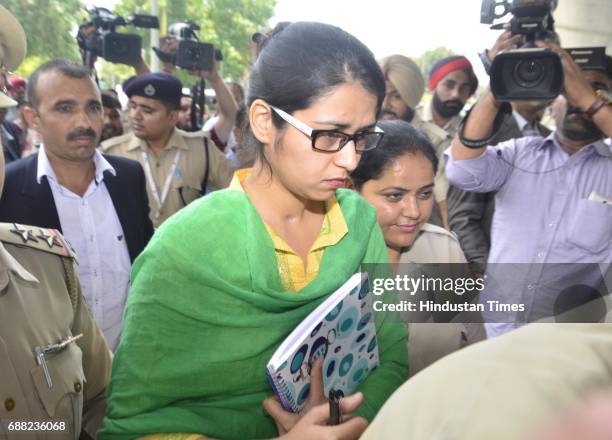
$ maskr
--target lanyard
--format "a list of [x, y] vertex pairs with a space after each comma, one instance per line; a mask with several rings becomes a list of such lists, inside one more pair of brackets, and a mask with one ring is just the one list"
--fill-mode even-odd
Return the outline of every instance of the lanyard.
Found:
[[168, 195], [171, 182], [177, 168], [180, 156], [181, 150], [177, 148], [177, 150], [170, 169], [163, 186], [161, 197], [159, 196], [158, 189], [153, 178], [149, 162], [149, 154], [145, 151], [141, 151], [146, 177], [154, 199], [157, 205], [157, 209], [154, 217], [155, 219], [159, 218], [162, 207]]

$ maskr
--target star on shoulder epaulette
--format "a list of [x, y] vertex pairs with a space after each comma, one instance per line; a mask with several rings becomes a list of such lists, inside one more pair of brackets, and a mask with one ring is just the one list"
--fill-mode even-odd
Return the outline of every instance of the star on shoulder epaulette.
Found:
[[129, 132], [122, 135], [111, 138], [101, 142], [100, 147], [103, 152], [105, 152], [113, 148], [118, 145], [123, 144], [130, 141], [133, 137], [133, 132]]
[[54, 229], [44, 228], [14, 223], [0, 223], [0, 241], [16, 245], [29, 247], [46, 252], [73, 259], [78, 265], [78, 260], [74, 250], [60, 232]]

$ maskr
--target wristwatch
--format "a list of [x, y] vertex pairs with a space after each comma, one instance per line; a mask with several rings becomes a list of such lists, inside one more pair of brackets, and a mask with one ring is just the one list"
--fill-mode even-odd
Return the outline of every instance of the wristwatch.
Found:
[[612, 96], [609, 92], [599, 89], [595, 91], [597, 98], [591, 105], [584, 113], [591, 120], [597, 112], [602, 108], [607, 105], [612, 105]]

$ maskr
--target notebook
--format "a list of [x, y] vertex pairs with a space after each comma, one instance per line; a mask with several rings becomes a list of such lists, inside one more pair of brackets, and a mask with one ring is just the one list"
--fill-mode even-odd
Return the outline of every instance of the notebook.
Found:
[[367, 273], [356, 273], [302, 321], [282, 343], [273, 355], [267, 365], [267, 378], [285, 410], [292, 412], [300, 412], [305, 405], [310, 391], [310, 367], [318, 357], [323, 357], [323, 376], [325, 397], [333, 389], [347, 395], [354, 393], [361, 382], [379, 366], [379, 360], [376, 333], [369, 282]]

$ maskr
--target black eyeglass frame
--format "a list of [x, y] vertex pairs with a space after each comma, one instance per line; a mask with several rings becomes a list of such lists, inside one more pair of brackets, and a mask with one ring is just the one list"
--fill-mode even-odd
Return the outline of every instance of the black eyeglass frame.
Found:
[[[384, 131], [380, 127], [376, 126], [374, 127], [374, 131], [361, 131], [351, 135], [338, 130], [323, 130], [313, 129], [303, 122], [297, 119], [283, 110], [271, 105], [269, 106], [286, 122], [305, 135], [311, 138], [311, 147], [316, 151], [326, 153], [336, 153], [346, 146], [351, 141], [353, 141], [356, 151], [360, 153], [364, 151], [372, 150], [379, 145], [384, 135]], [[331, 150], [320, 149], [315, 146], [317, 137], [322, 134], [331, 134], [344, 136], [340, 141], [337, 149]], [[357, 149], [357, 140], [369, 135], [376, 135], [379, 137], [373, 147]]]

